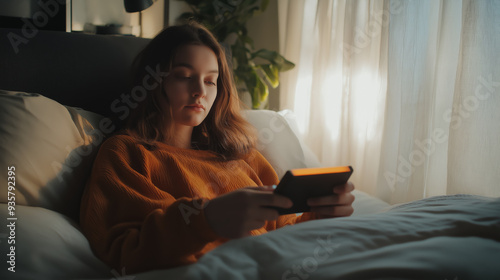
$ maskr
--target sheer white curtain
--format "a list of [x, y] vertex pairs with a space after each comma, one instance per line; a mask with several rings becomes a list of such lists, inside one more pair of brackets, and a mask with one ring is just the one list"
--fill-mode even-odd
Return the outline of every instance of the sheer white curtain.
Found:
[[303, 138], [324, 165], [351, 165], [356, 169], [352, 179], [358, 188], [392, 203], [398, 203], [436, 195], [461, 193], [500, 196], [500, 1], [386, 1], [279, 0], [280, 52], [298, 65], [294, 70], [281, 75], [281, 109], [291, 109], [296, 113]]

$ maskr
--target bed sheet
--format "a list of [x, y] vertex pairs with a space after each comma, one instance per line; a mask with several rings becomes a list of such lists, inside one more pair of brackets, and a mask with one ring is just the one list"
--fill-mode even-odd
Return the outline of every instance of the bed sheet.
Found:
[[500, 279], [500, 198], [490, 198], [466, 195], [454, 195], [433, 197], [393, 207], [384, 212], [350, 217], [312, 221], [286, 227], [264, 235], [230, 241], [207, 254], [194, 264], [173, 269], [152, 271], [135, 275], [116, 279], [282, 279], [444, 279], [452, 280], [475, 279]]

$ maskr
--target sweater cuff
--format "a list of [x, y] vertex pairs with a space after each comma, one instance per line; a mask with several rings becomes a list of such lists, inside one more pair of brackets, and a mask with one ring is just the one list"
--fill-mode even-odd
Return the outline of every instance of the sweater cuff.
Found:
[[318, 219], [316, 213], [312, 212], [304, 212], [304, 213], [297, 217], [296, 223], [298, 223], [313, 220]]
[[226, 239], [216, 234], [208, 223], [207, 219], [205, 215], [205, 208], [209, 200], [202, 198], [200, 199], [194, 199], [193, 202], [194, 205], [199, 206], [196, 210], [200, 212], [194, 212], [191, 217], [191, 221], [190, 226], [199, 236], [203, 241], [208, 242], [212, 242], [218, 240], [226, 240]]

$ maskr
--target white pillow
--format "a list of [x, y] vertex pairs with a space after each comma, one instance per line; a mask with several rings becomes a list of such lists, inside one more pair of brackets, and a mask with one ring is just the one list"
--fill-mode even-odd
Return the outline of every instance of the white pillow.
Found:
[[[111, 280], [112, 275], [121, 275], [121, 272], [113, 271], [93, 254], [88, 242], [84, 235], [78, 230], [78, 226], [69, 218], [61, 214], [43, 208], [17, 205], [15, 214], [18, 219], [15, 223], [15, 269], [14, 273], [6, 270], [12, 265], [4, 261], [2, 267], [2, 275], [6, 275], [8, 279], [62, 279], [106, 277]], [[10, 259], [10, 246], [3, 237], [0, 241], [0, 249], [4, 258]], [[7, 222], [7, 211], [3, 211], [5, 204], [1, 204], [0, 219]], [[6, 227], [9, 236], [10, 232]]]
[[288, 170], [296, 168], [306, 168], [306, 164], [300, 142], [286, 120], [278, 112], [267, 110], [246, 110], [242, 112], [244, 116], [257, 130], [258, 137], [257, 148], [273, 167], [280, 179]]
[[283, 116], [296, 136], [301, 146], [304, 156], [305, 163], [307, 167], [312, 168], [318, 167], [322, 167], [322, 165], [315, 154], [312, 151], [305, 143], [302, 138], [299, 130], [297, 122], [295, 113], [290, 110], [282, 110], [277, 113]]
[[[0, 165], [5, 168], [13, 166], [15, 170], [15, 188], [16, 204], [42, 207], [54, 210], [77, 219], [80, 201], [85, 182], [89, 174], [92, 161], [103, 138], [100, 130], [95, 129], [89, 121], [81, 116], [76, 108], [67, 108], [55, 101], [38, 94], [4, 91], [0, 91]], [[0, 172], [0, 184], [7, 186], [7, 172]], [[0, 192], [0, 202], [7, 203], [7, 192]]]

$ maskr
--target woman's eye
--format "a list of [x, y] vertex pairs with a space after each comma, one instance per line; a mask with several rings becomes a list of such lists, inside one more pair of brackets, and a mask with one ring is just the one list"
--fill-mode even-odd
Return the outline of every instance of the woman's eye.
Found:
[[216, 86], [216, 83], [209, 81], [205, 81], [205, 83], [212, 86]]
[[176, 75], [177, 78], [182, 80], [187, 79], [191, 79], [191, 76], [187, 75], [181, 75], [183, 74], [179, 75]]

